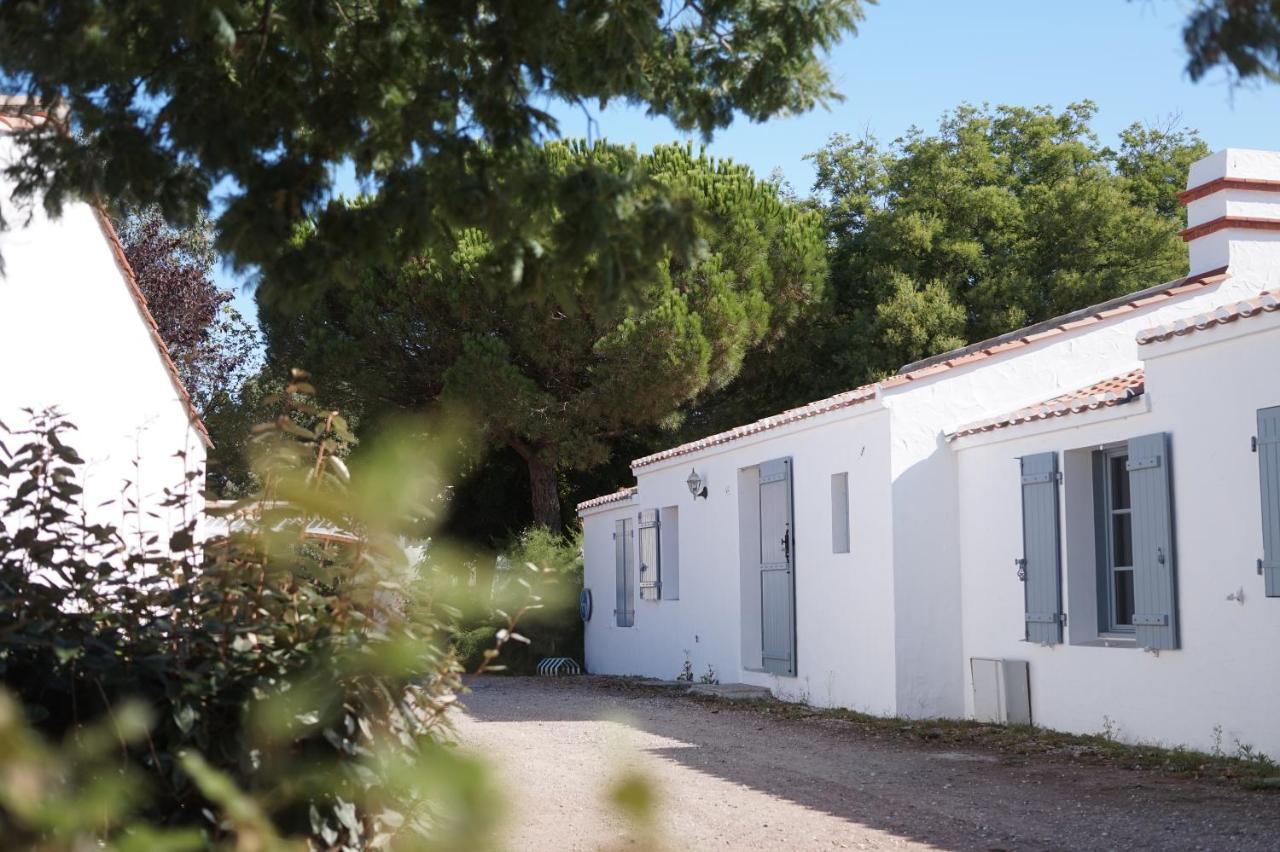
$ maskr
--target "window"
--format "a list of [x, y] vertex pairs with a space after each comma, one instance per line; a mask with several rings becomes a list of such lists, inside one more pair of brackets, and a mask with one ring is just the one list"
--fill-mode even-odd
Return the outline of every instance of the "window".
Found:
[[679, 598], [680, 563], [679, 556], [679, 527], [678, 506], [662, 507], [660, 514], [661, 531], [659, 552], [662, 573], [661, 598], [665, 600], [675, 600]]
[[[1067, 601], [1073, 615], [1068, 628], [1072, 644], [1122, 645], [1153, 650], [1178, 649], [1180, 642], [1177, 612], [1176, 540], [1173, 505], [1171, 438], [1167, 432], [1134, 437], [1122, 443], [1065, 451], [1061, 476], [1055, 451], [1021, 457], [1024, 556], [1019, 562], [1019, 576], [1025, 580], [1026, 639], [1051, 644], [1063, 641], [1064, 618], [1061, 577], [1063, 545], [1066, 553]], [[1058, 499], [1062, 490], [1065, 506]]]
[[1130, 634], [1134, 632], [1134, 578], [1133, 515], [1128, 467], [1129, 455], [1127, 445], [1095, 452], [1095, 482], [1094, 495], [1099, 523], [1095, 535], [1098, 543], [1099, 599], [1099, 625], [1101, 632]]
[[850, 528], [849, 505], [848, 472], [831, 474], [832, 552], [837, 554], [848, 553], [850, 549]]

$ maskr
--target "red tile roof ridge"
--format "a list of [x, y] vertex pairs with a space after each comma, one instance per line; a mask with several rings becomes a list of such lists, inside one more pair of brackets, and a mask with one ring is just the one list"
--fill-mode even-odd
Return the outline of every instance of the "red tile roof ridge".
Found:
[[632, 469], [697, 452], [829, 411], [850, 406], [874, 397], [879, 391], [892, 389], [1009, 351], [1024, 348], [1071, 331], [1098, 324], [1133, 311], [1220, 283], [1230, 277], [1226, 266], [1173, 280], [1072, 312], [906, 365], [896, 374], [877, 382], [690, 442], [633, 460]]
[[589, 509], [632, 498], [637, 492], [637, 488], [634, 486], [621, 488], [617, 491], [610, 494], [595, 497], [579, 503], [576, 508], [580, 512]]
[[1145, 392], [1145, 374], [1143, 368], [1137, 368], [1124, 374], [1107, 378], [1093, 384], [1017, 410], [1006, 414], [964, 425], [946, 435], [949, 440], [1032, 422], [1124, 404], [1137, 398]]
[[975, 352], [984, 352], [987, 356], [1025, 346], [1110, 319], [1174, 297], [1220, 283], [1230, 277], [1226, 266], [1176, 279], [1046, 320], [905, 365], [897, 374], [910, 380], [929, 374], [923, 372], [927, 367], [940, 363], [954, 362]]
[[633, 469], [696, 452], [833, 411], [851, 407], [874, 398], [879, 385], [872, 383], [813, 402], [690, 442], [633, 460], [631, 464]]
[[1140, 331], [1137, 336], [1138, 345], [1147, 345], [1183, 336], [1265, 313], [1280, 311], [1280, 290], [1269, 290], [1251, 298], [1223, 304], [1211, 310], [1186, 319], [1180, 319]]
[[160, 332], [126, 256], [120, 239], [105, 209], [99, 204], [91, 205], [100, 228], [112, 252], [114, 259], [140, 315], [147, 327], [148, 331], [191, 422], [207, 448], [214, 447], [210, 435], [192, 399], [181, 378], [176, 365]]
[[[94, 203], [90, 205], [138, 310], [145, 323], [177, 393], [187, 412], [190, 421], [207, 448], [213, 448], [211, 437], [184, 384], [142, 292], [114, 227], [102, 204]], [[0, 128], [8, 131], [31, 129], [52, 120], [59, 131], [68, 132], [62, 122], [52, 118], [49, 110], [34, 105], [26, 99], [0, 97]]]

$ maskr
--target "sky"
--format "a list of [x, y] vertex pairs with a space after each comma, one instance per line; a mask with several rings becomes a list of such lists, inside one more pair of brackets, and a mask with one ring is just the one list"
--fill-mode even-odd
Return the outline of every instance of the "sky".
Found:
[[[807, 194], [813, 182], [813, 168], [804, 158], [836, 133], [871, 134], [888, 143], [915, 126], [931, 132], [943, 113], [962, 103], [1058, 107], [1087, 98], [1099, 105], [1093, 126], [1103, 144], [1115, 143], [1119, 132], [1136, 121], [1165, 125], [1173, 117], [1183, 126], [1198, 130], [1212, 150], [1229, 147], [1280, 149], [1280, 85], [1231, 87], [1222, 73], [1194, 84], [1186, 77], [1181, 32], [1191, 0], [886, 0], [869, 8], [856, 36], [847, 37], [828, 57], [833, 79], [845, 100], [807, 114], [756, 124], [740, 121], [717, 133], [707, 148], [712, 154], [748, 164], [763, 178], [778, 168], [797, 193]], [[641, 110], [613, 106], [588, 117], [576, 108], [552, 109], [564, 137], [593, 135], [643, 148], [687, 138], [663, 119], [648, 119]], [[220, 282], [237, 289], [239, 306], [253, 315], [252, 297], [223, 271]]]

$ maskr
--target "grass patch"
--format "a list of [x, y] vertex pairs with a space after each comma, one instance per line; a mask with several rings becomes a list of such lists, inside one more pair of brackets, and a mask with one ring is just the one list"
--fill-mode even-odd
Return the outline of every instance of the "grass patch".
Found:
[[836, 724], [869, 739], [901, 742], [946, 750], [961, 748], [991, 752], [1010, 762], [1048, 761], [1077, 766], [1098, 766], [1156, 773], [1171, 777], [1221, 782], [1249, 789], [1280, 793], [1280, 764], [1245, 745], [1237, 744], [1234, 752], [1209, 753], [1183, 748], [1121, 742], [1109, 733], [1091, 735], [1071, 734], [1036, 726], [991, 724], [969, 720], [884, 718], [841, 708], [821, 708], [769, 699], [735, 700], [693, 694], [639, 679], [599, 677], [599, 681], [619, 690], [680, 697], [721, 711], [750, 712], [789, 721], [813, 720]]

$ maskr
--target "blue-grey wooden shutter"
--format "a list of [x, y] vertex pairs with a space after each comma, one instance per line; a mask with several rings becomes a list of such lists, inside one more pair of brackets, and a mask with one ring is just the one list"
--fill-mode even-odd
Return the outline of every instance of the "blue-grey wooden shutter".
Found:
[[1280, 597], [1280, 407], [1272, 407], [1257, 411], [1258, 426], [1257, 443], [1260, 476], [1263, 546], [1261, 566], [1264, 577], [1265, 595], [1269, 597]]
[[1176, 581], [1171, 472], [1168, 433], [1158, 433], [1129, 439], [1127, 466], [1130, 484], [1134, 575], [1134, 607], [1133, 621], [1137, 643], [1142, 647], [1157, 650], [1178, 648]]
[[614, 538], [615, 542], [616, 598], [615, 617], [616, 625], [620, 627], [629, 627], [634, 625], [634, 610], [631, 573], [632, 533], [630, 519], [621, 519], [615, 522]]
[[1055, 644], [1062, 642], [1062, 617], [1058, 459], [1056, 452], [1048, 452], [1021, 457], [1021, 476], [1024, 556], [1021, 565], [1024, 577], [1025, 639], [1033, 642]]
[[638, 531], [639, 581], [640, 596], [641, 600], [656, 600], [661, 598], [661, 560], [659, 511], [655, 510], [644, 510], [638, 514]]
[[792, 477], [791, 460], [787, 458], [762, 463], [759, 468], [759, 505], [762, 654], [762, 666], [767, 672], [795, 676], [796, 670], [794, 557], [795, 545], [792, 505]]

